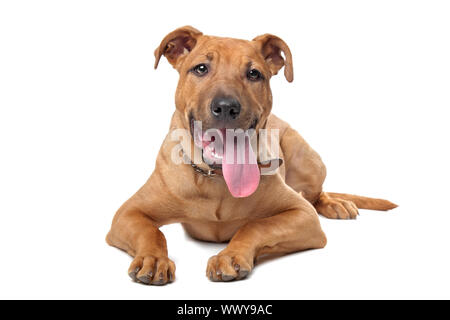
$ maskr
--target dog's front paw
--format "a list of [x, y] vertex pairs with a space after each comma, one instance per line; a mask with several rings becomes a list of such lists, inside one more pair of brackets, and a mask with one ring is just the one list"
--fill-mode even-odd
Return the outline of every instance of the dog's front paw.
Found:
[[206, 276], [212, 281], [225, 281], [240, 280], [246, 278], [253, 268], [253, 259], [245, 256], [238, 253], [228, 253], [224, 252], [210, 258], [207, 265]]
[[129, 275], [134, 281], [149, 285], [164, 285], [170, 282], [173, 282], [175, 278], [175, 265], [169, 258], [165, 257], [157, 257], [148, 255], [146, 256], [136, 256], [130, 266], [128, 273]]

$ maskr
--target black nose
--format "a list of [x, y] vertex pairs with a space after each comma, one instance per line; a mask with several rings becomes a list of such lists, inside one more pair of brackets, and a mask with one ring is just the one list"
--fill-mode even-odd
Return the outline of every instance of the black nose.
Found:
[[218, 97], [214, 98], [211, 104], [211, 112], [214, 117], [219, 120], [232, 120], [236, 119], [239, 115], [241, 110], [241, 106], [238, 100], [234, 98], [228, 97]]

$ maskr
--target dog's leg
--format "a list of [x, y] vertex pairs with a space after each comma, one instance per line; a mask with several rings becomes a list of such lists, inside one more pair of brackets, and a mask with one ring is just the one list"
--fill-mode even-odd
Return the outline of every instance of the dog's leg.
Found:
[[314, 204], [317, 212], [326, 217], [332, 219], [356, 219], [357, 215], [359, 215], [358, 209], [354, 202], [347, 200], [342, 199], [335, 197], [330, 197], [328, 193], [322, 192], [318, 200]]
[[339, 219], [354, 219], [359, 214], [357, 209], [368, 209], [372, 210], [385, 211], [393, 209], [397, 207], [397, 205], [387, 200], [367, 197], [340, 193], [322, 192], [318, 200], [314, 204], [317, 211], [324, 216], [328, 218]]
[[[320, 157], [293, 128], [288, 127], [281, 141], [281, 147], [285, 156], [286, 162], [286, 183], [292, 188], [303, 195], [316, 209], [318, 213], [328, 218], [335, 219], [355, 219], [359, 213], [357, 208], [368, 208], [372, 209], [379, 208], [392, 208], [396, 206], [384, 200], [367, 198], [355, 196], [352, 198], [339, 194], [327, 193], [322, 191], [322, 186], [326, 176], [326, 169]], [[359, 206], [353, 199], [360, 200], [364, 205]]]
[[128, 273], [133, 280], [146, 284], [162, 285], [173, 281], [175, 276], [175, 265], [168, 257], [167, 247], [165, 238], [163, 234], [158, 228], [157, 224], [147, 215], [140, 211], [135, 209], [127, 209], [121, 208], [115, 217], [110, 231], [107, 236], [106, 240], [109, 245], [117, 247], [129, 253], [134, 259], [129, 268]]
[[282, 254], [309, 249], [322, 248], [326, 245], [326, 237], [321, 228], [317, 214], [314, 209], [305, 199], [302, 204], [281, 213], [271, 217], [259, 219], [249, 222], [238, 230], [231, 240], [227, 247], [217, 255], [210, 258], [208, 262], [206, 274], [208, 278], [214, 281], [227, 281], [245, 278], [252, 269], [254, 265], [254, 261], [257, 257], [265, 254], [282, 253]]

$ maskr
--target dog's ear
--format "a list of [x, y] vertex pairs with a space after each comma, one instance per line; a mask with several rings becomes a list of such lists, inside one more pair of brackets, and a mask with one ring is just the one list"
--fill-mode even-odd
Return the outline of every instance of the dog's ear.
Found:
[[171, 65], [175, 68], [180, 57], [181, 57], [188, 53], [193, 49], [197, 42], [197, 40], [202, 34], [201, 32], [194, 28], [190, 26], [184, 26], [173, 31], [164, 37], [161, 43], [154, 53], [156, 58], [154, 68], [156, 69], [162, 55], [166, 57]]
[[[280, 38], [274, 35], [268, 34], [264, 34], [253, 39], [257, 46], [257, 48], [261, 53], [266, 61], [272, 73], [272, 75], [276, 75], [280, 69], [284, 66], [284, 75], [288, 82], [293, 82], [293, 67], [292, 56], [289, 48], [287, 44]], [[285, 57], [284, 59], [281, 53], [282, 51]]]

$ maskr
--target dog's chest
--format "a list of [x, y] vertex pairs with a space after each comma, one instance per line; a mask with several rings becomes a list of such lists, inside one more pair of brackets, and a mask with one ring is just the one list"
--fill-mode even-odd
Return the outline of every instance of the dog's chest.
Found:
[[248, 219], [252, 211], [252, 206], [248, 204], [246, 205], [243, 200], [240, 205], [236, 203], [238, 201], [229, 201], [219, 198], [200, 198], [202, 199], [197, 199], [184, 208], [187, 210], [186, 214], [188, 218], [195, 220], [199, 220], [207, 222], [225, 222]]
[[271, 208], [270, 199], [267, 195], [269, 188], [273, 183], [273, 176], [266, 176], [261, 179], [260, 184], [256, 192], [249, 197], [241, 198], [236, 198], [231, 195], [226, 186], [224, 181], [220, 181], [219, 178], [209, 179], [211, 178], [205, 178], [200, 187], [196, 184], [196, 188], [186, 189], [188, 193], [184, 195], [186, 200], [183, 210], [188, 219], [205, 221], [206, 222], [218, 222], [247, 221], [255, 219], [262, 218], [275, 214]]
[[187, 223], [182, 224], [187, 233], [192, 237], [199, 240], [215, 242], [222, 242], [229, 241], [232, 237], [246, 222], [242, 220], [238, 221], [216, 222], [218, 221], [206, 221], [200, 220], [198, 221], [194, 221]]

